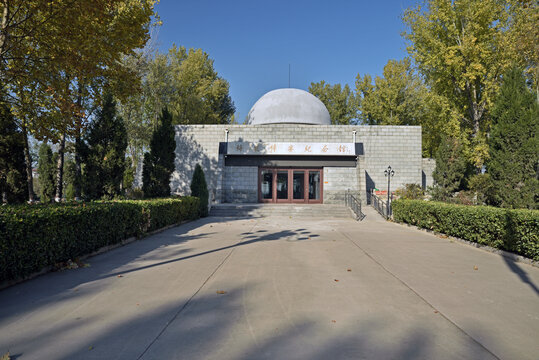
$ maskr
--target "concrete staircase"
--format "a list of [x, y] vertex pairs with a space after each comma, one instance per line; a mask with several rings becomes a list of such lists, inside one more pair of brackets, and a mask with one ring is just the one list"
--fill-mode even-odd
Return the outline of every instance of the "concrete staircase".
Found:
[[210, 216], [231, 217], [257, 217], [280, 216], [327, 218], [354, 218], [352, 211], [343, 205], [317, 204], [240, 204], [224, 203], [222, 204], [213, 205], [210, 211]]

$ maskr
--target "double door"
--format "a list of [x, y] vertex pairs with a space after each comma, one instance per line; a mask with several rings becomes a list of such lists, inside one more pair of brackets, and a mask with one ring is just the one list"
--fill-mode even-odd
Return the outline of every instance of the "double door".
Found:
[[321, 203], [323, 194], [322, 183], [322, 169], [268, 168], [259, 168], [259, 202], [288, 203]]

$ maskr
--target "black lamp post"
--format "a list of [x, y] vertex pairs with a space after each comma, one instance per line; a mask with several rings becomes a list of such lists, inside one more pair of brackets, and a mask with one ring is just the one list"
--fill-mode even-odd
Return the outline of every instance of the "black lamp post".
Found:
[[385, 176], [388, 177], [387, 199], [387, 216], [389, 219], [390, 213], [390, 178], [394, 176], [395, 172], [396, 171], [392, 170], [391, 166], [387, 166], [389, 167], [384, 171]]

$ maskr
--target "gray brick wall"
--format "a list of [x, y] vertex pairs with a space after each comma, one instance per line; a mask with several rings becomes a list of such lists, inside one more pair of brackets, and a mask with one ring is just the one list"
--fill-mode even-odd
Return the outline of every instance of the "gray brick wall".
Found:
[[344, 192], [348, 189], [355, 194], [359, 194], [359, 183], [357, 175], [357, 168], [335, 167], [324, 167], [323, 183], [323, 199], [324, 203], [340, 203], [344, 202]]
[[223, 188], [226, 189], [224, 196], [224, 201], [232, 203], [237, 202], [250, 203], [254, 203], [258, 202], [258, 167], [238, 166], [233, 167], [225, 167], [223, 183]]
[[178, 194], [190, 194], [189, 186], [195, 164], [200, 163], [205, 172], [210, 192], [210, 200], [216, 202], [231, 201], [256, 202], [257, 181], [256, 168], [243, 169], [235, 175], [246, 176], [241, 180], [235, 180], [234, 173], [239, 167], [224, 168], [224, 157], [218, 154], [219, 142], [225, 142], [225, 129], [229, 129], [228, 141], [274, 142], [353, 142], [353, 130], [357, 131], [356, 142], [363, 144], [364, 154], [358, 157], [358, 168], [324, 168], [324, 175], [324, 197], [325, 202], [339, 201], [339, 194], [349, 188], [360, 192], [362, 200], [366, 199], [366, 193], [370, 188], [387, 189], [387, 180], [384, 176], [384, 171], [390, 164], [395, 171], [395, 175], [392, 181], [392, 188], [397, 188], [408, 183], [422, 184], [421, 130], [420, 126], [377, 126], [274, 124], [270, 125], [176, 125], [176, 170], [173, 174], [171, 181], [172, 192]]

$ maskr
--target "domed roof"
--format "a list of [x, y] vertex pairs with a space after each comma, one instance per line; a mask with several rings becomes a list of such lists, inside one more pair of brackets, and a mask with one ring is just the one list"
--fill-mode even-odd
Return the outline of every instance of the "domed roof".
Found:
[[303, 90], [290, 88], [284, 88], [271, 91], [262, 96], [253, 106], [248, 114], [247, 123], [253, 125], [283, 123], [330, 125], [331, 121], [329, 113], [324, 104], [315, 96]]

